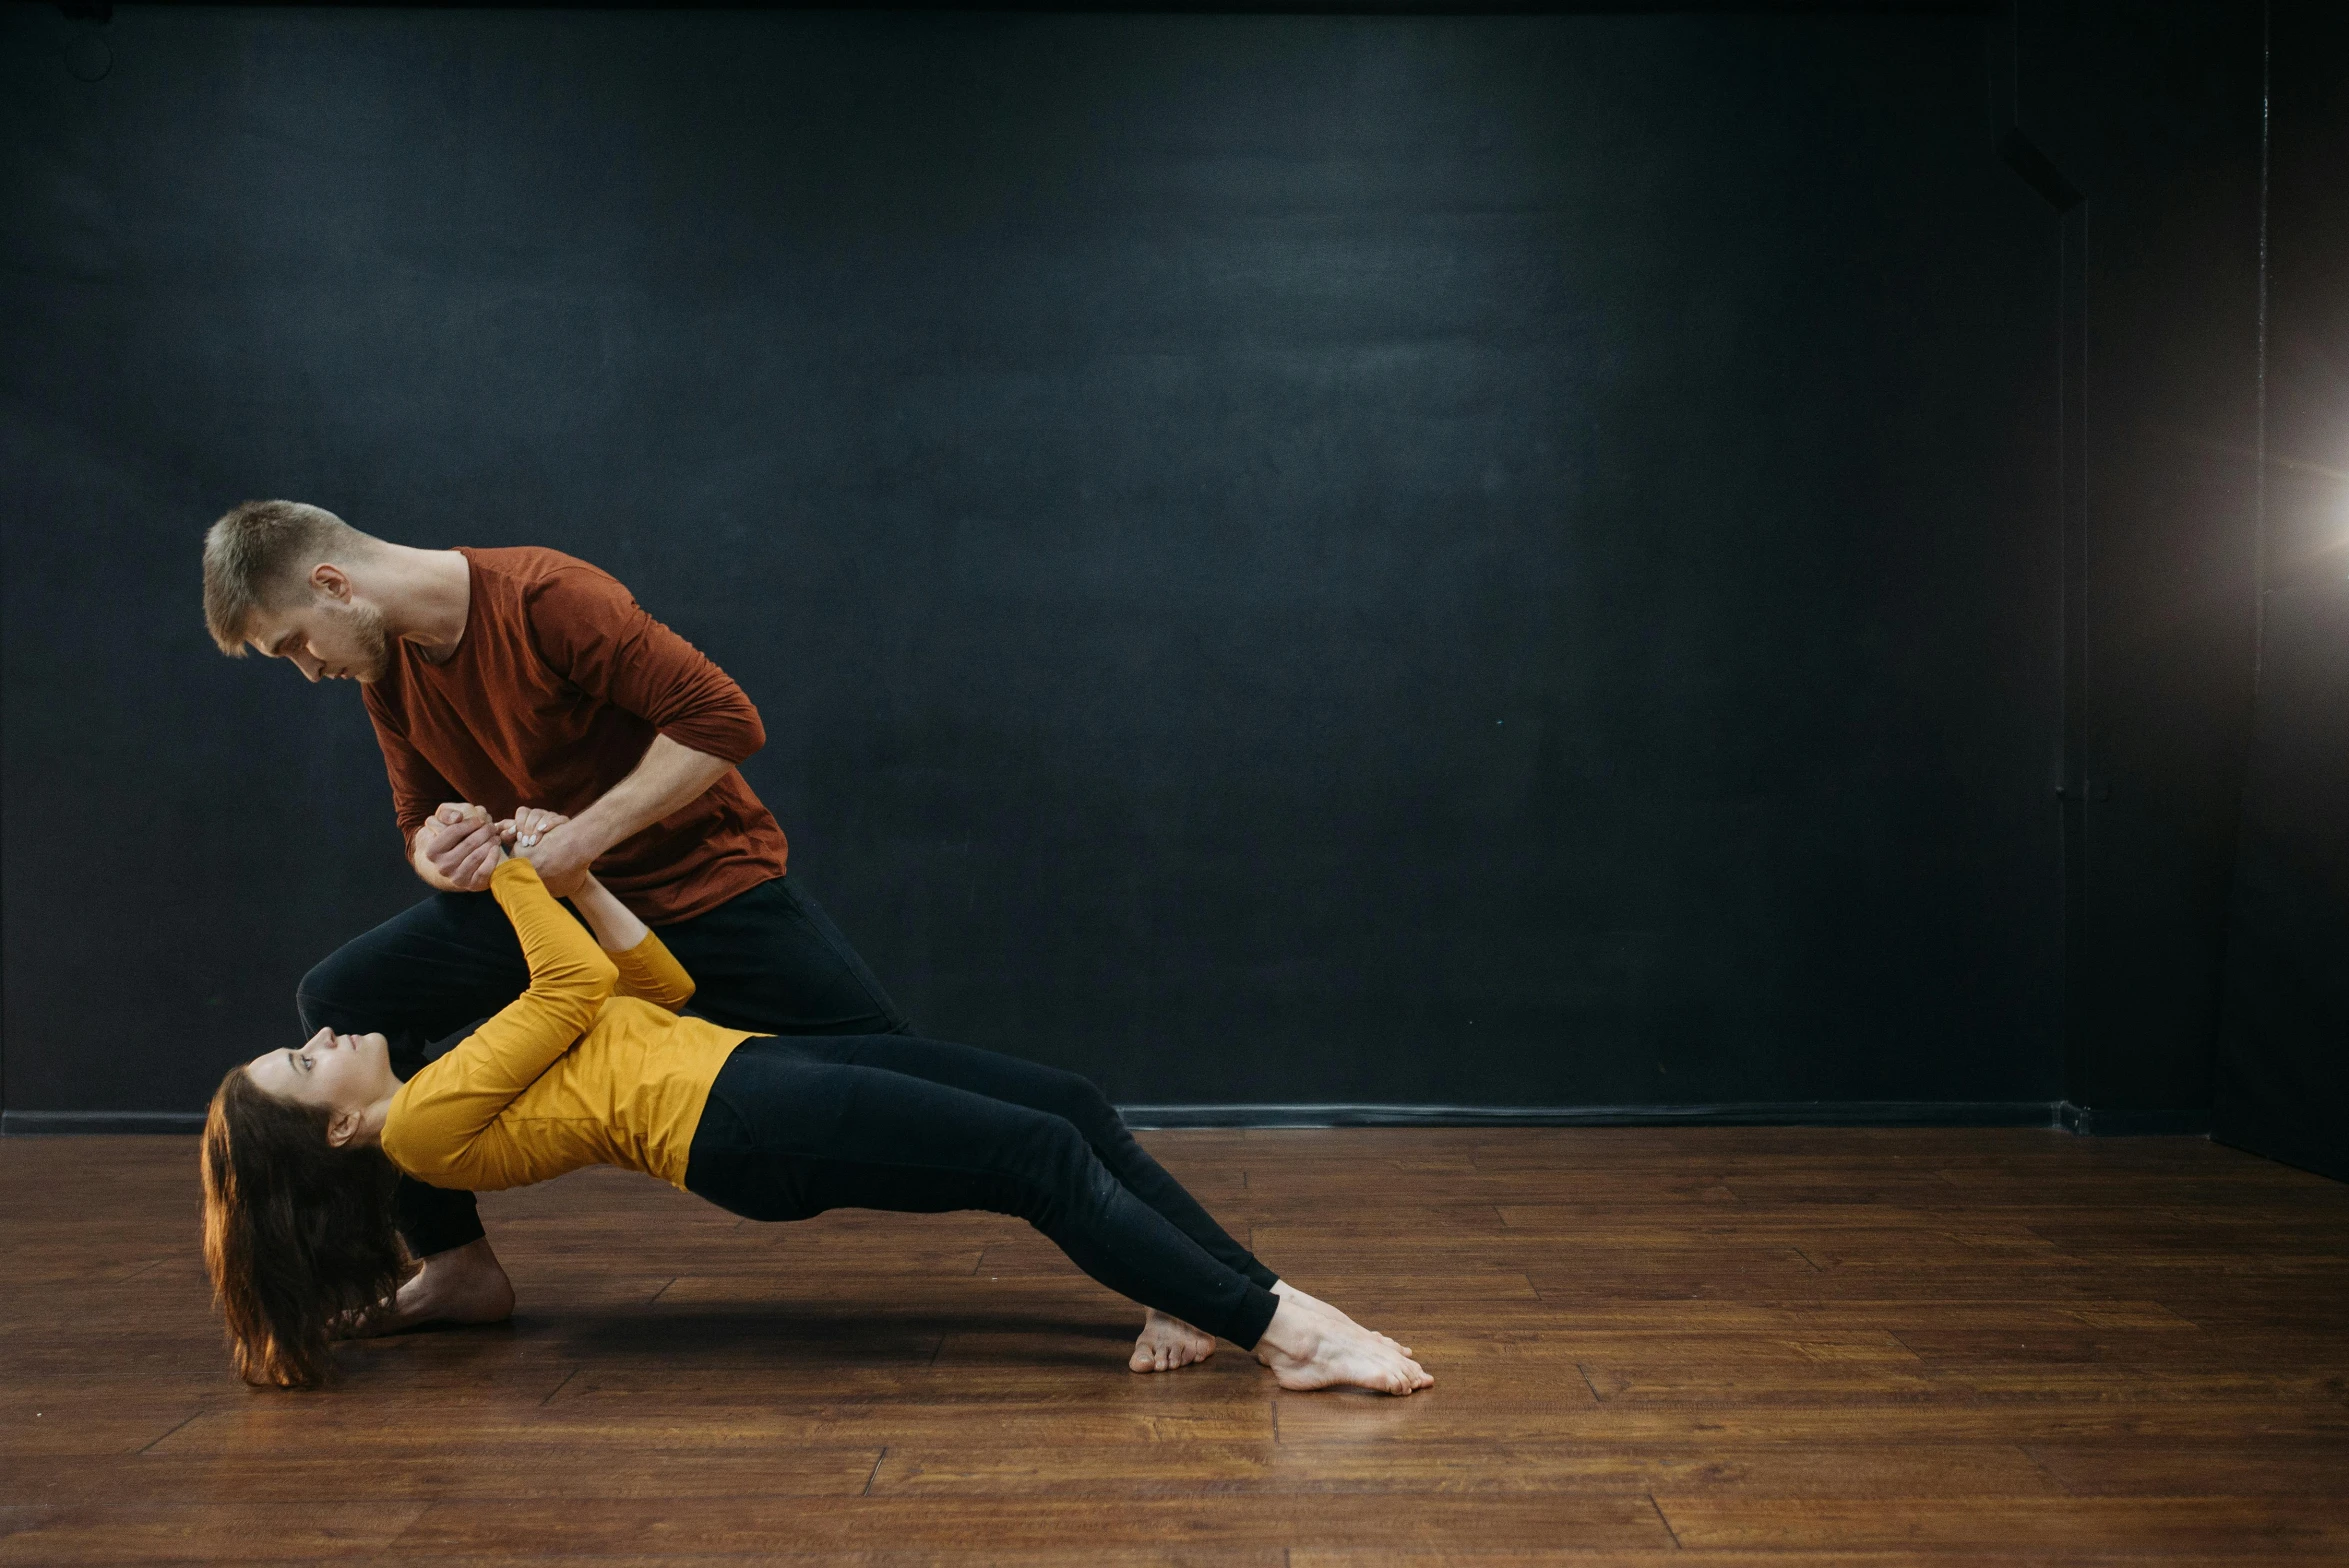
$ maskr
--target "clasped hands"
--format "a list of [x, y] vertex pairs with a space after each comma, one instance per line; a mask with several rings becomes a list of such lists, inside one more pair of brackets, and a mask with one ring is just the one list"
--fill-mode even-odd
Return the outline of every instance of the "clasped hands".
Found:
[[585, 882], [597, 848], [573, 830], [568, 816], [540, 808], [520, 808], [510, 819], [496, 819], [481, 805], [454, 802], [441, 804], [417, 832], [416, 845], [423, 860], [460, 892], [487, 889], [493, 869], [508, 854], [533, 862], [548, 890], [560, 898], [574, 894]]

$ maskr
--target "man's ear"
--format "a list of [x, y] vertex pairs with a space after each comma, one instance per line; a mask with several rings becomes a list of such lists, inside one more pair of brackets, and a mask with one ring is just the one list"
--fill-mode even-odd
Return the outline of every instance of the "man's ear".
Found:
[[356, 1135], [364, 1119], [361, 1113], [347, 1110], [334, 1115], [327, 1126], [327, 1139], [331, 1147], [338, 1148], [346, 1147]]
[[315, 567], [310, 575], [310, 581], [316, 589], [340, 603], [350, 603], [353, 591], [352, 584], [346, 572], [338, 566], [331, 563], [321, 563]]

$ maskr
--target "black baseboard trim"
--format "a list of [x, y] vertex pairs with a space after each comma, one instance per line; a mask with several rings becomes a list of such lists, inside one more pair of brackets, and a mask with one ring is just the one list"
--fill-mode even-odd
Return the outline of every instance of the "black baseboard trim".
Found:
[[1577, 1127], [1722, 1126], [1890, 1127], [2056, 1127], [2056, 1108], [2050, 1101], [2015, 1102], [1773, 1102], [1719, 1105], [1671, 1105], [1518, 1107], [1337, 1104], [1134, 1105], [1119, 1108], [1130, 1126], [1146, 1129], [1229, 1128], [1560, 1126]]
[[163, 1134], [193, 1135], [201, 1132], [206, 1118], [202, 1112], [76, 1112], [8, 1111], [0, 1114], [0, 1136]]
[[2057, 1102], [2056, 1111], [2060, 1126], [2081, 1136], [2208, 1136], [2212, 1127], [2212, 1112], [2207, 1108], [2102, 1108], [2083, 1106], [2067, 1100]]

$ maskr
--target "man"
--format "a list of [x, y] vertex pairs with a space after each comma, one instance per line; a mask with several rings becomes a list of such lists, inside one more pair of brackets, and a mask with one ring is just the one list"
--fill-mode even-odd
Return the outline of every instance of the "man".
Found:
[[[209, 529], [204, 548], [204, 608], [213, 640], [231, 657], [250, 649], [292, 661], [309, 680], [357, 680], [384, 755], [410, 863], [434, 895], [342, 947], [306, 975], [296, 996], [303, 1030], [383, 1031], [402, 1077], [421, 1067], [430, 1046], [497, 1010], [525, 989], [529, 976], [510, 925], [485, 891], [501, 838], [544, 827], [532, 851], [543, 880], [560, 894], [589, 870], [660, 934], [698, 983], [694, 1009], [725, 1027], [777, 1034], [907, 1033], [908, 1023], [824, 913], [786, 877], [786, 838], [735, 768], [765, 741], [756, 709], [723, 671], [637, 605], [622, 584], [585, 562], [542, 548], [421, 550], [374, 539], [314, 505], [267, 500], [238, 506]], [[512, 1312], [513, 1288], [481, 1228], [473, 1196], [402, 1181], [400, 1229], [422, 1267], [371, 1330], [500, 1321]]]

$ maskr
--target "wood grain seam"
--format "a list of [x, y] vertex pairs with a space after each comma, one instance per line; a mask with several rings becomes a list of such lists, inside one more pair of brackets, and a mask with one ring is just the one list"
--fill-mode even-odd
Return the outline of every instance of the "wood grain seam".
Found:
[[1659, 1521], [1667, 1531], [1676, 1550], [1685, 1549], [1669, 1519], [1665, 1514], [1652, 1491], [1645, 1494]]
[[139, 1455], [148, 1454], [152, 1449], [206, 1414], [211, 1413], [207, 1410], [198, 1410], [183, 1419], [135, 1451]]

